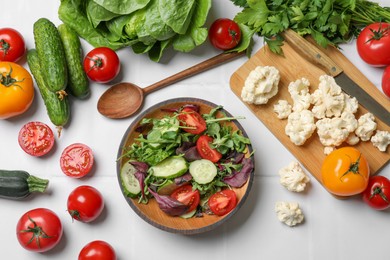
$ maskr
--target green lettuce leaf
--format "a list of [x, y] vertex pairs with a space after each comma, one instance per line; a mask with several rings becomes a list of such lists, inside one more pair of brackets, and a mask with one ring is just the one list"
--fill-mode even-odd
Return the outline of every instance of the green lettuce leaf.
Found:
[[93, 0], [94, 2], [103, 7], [107, 10], [113, 13], [118, 14], [129, 14], [135, 11], [143, 8], [148, 4], [150, 0]]

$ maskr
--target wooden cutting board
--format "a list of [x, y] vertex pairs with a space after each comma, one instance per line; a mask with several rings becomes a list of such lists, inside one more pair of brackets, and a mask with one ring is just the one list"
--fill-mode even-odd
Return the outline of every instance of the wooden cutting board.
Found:
[[[230, 79], [230, 85], [232, 90], [242, 102], [241, 93], [245, 81], [250, 72], [257, 66], [274, 66], [280, 71], [281, 79], [279, 85], [279, 91], [277, 95], [271, 99], [264, 105], [253, 105], [244, 103], [297, 159], [321, 184], [322, 182], [320, 168], [325, 157], [323, 145], [320, 142], [316, 131], [308, 141], [302, 146], [297, 146], [292, 143], [284, 130], [287, 123], [286, 119], [282, 120], [278, 119], [273, 109], [274, 104], [281, 99], [288, 100], [291, 105], [292, 101], [288, 89], [289, 83], [303, 77], [307, 78], [311, 82], [310, 91], [312, 94], [317, 87], [319, 82], [319, 77], [325, 73], [304, 59], [286, 43], [283, 47], [284, 57], [271, 52], [267, 46], [263, 47], [236, 71], [232, 75]], [[342, 67], [347, 75], [356, 82], [386, 108], [390, 109], [390, 101], [336, 48], [328, 47], [327, 49], [319, 48], [333, 59], [338, 65]], [[390, 148], [385, 152], [381, 152], [369, 142], [361, 142], [355, 146], [358, 149], [366, 156], [370, 164], [371, 174], [376, 174], [390, 161]], [[390, 127], [377, 119], [378, 127], [376, 129], [390, 131]], [[358, 111], [355, 115], [357, 119], [368, 110], [359, 105]]]

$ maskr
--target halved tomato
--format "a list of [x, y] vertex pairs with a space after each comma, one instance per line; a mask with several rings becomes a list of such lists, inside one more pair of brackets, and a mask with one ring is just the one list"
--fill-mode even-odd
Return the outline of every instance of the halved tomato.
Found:
[[51, 150], [54, 145], [55, 140], [53, 132], [49, 126], [41, 122], [33, 121], [34, 122], [29, 122], [23, 126], [19, 132], [18, 138], [18, 142], [20, 146], [27, 154], [38, 157], [42, 156], [46, 154]]
[[213, 213], [219, 216], [222, 216], [228, 213], [235, 208], [235, 207], [237, 203], [237, 198], [236, 194], [233, 190], [227, 189], [226, 189], [212, 195], [209, 199], [208, 202], [210, 209]]
[[63, 172], [68, 176], [74, 178], [80, 178], [84, 176], [89, 173], [92, 168], [94, 161], [93, 154], [91, 148], [84, 144], [80, 143], [74, 143], [65, 148], [60, 158], [60, 165]]
[[183, 126], [183, 130], [189, 133], [194, 134], [200, 134], [206, 130], [206, 122], [202, 116], [197, 112], [189, 107], [185, 107], [180, 113], [178, 116], [179, 122], [180, 120], [180, 125]]
[[186, 185], [185, 185], [178, 188], [172, 192], [171, 197], [174, 198], [189, 207], [187, 211], [188, 212], [195, 210], [198, 205], [200, 201], [200, 194], [198, 190], [193, 190], [192, 186], [190, 184]]
[[211, 144], [213, 142], [213, 138], [209, 136], [205, 135], [201, 135], [197, 141], [196, 146], [198, 152], [203, 159], [206, 159], [214, 163], [219, 161], [222, 157], [222, 154], [215, 149], [210, 146], [210, 142]]

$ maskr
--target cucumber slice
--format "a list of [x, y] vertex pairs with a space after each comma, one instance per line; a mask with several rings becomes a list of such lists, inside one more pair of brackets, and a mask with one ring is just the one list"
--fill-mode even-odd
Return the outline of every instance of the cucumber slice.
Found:
[[182, 218], [186, 219], [190, 218], [194, 216], [197, 210], [196, 207], [195, 209], [189, 212], [185, 213], [179, 216]]
[[188, 168], [188, 165], [186, 161], [183, 157], [179, 156], [171, 156], [156, 165], [151, 167], [152, 174], [157, 177], [167, 178], [168, 179], [172, 179], [180, 176], [187, 172]]
[[214, 163], [208, 160], [205, 159], [202, 159], [191, 162], [189, 167], [189, 171], [195, 181], [200, 184], [206, 184], [212, 182], [215, 177], [217, 174], [217, 168], [214, 164]]
[[141, 187], [139, 182], [135, 175], [136, 170], [134, 166], [128, 162], [126, 162], [122, 167], [121, 169], [120, 176], [125, 195], [132, 198], [136, 198], [141, 191]]

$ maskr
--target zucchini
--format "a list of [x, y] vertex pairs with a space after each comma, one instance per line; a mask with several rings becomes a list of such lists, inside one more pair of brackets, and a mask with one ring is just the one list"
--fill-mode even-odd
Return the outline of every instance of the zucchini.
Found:
[[83, 54], [79, 37], [77, 33], [71, 28], [67, 24], [62, 24], [58, 26], [58, 30], [62, 41], [65, 53], [68, 70], [68, 79], [67, 90], [74, 96], [81, 99], [86, 98], [90, 93], [89, 82], [86, 74], [83, 67], [82, 62], [82, 58]]
[[69, 102], [67, 96], [65, 96], [61, 99], [58, 98], [56, 93], [50, 91], [44, 79], [41, 65], [36, 49], [30, 49], [27, 54], [27, 61], [31, 72], [37, 84], [40, 93], [46, 107], [47, 113], [51, 122], [57, 126], [58, 132], [60, 136], [62, 127], [67, 123], [70, 117], [70, 107]]
[[185, 159], [181, 156], [172, 156], [151, 167], [150, 169], [152, 173], [155, 177], [159, 177], [168, 179], [172, 179], [180, 176], [187, 172], [188, 168], [188, 164]]
[[58, 30], [54, 24], [49, 20], [45, 18], [40, 18], [33, 24], [33, 30], [35, 45], [42, 68], [43, 77], [49, 89], [54, 92], [62, 95], [67, 85], [68, 76], [66, 60], [64, 49]]
[[0, 170], [0, 197], [10, 199], [22, 199], [26, 197], [35, 192], [39, 192], [44, 193], [48, 185], [49, 180], [39, 178], [35, 176], [29, 174], [28, 172], [19, 170]]
[[196, 160], [190, 163], [189, 170], [190, 173], [195, 181], [200, 184], [206, 184], [212, 182], [217, 174], [217, 168], [214, 164], [214, 163], [208, 160], [204, 159], [199, 159], [201, 160]]

